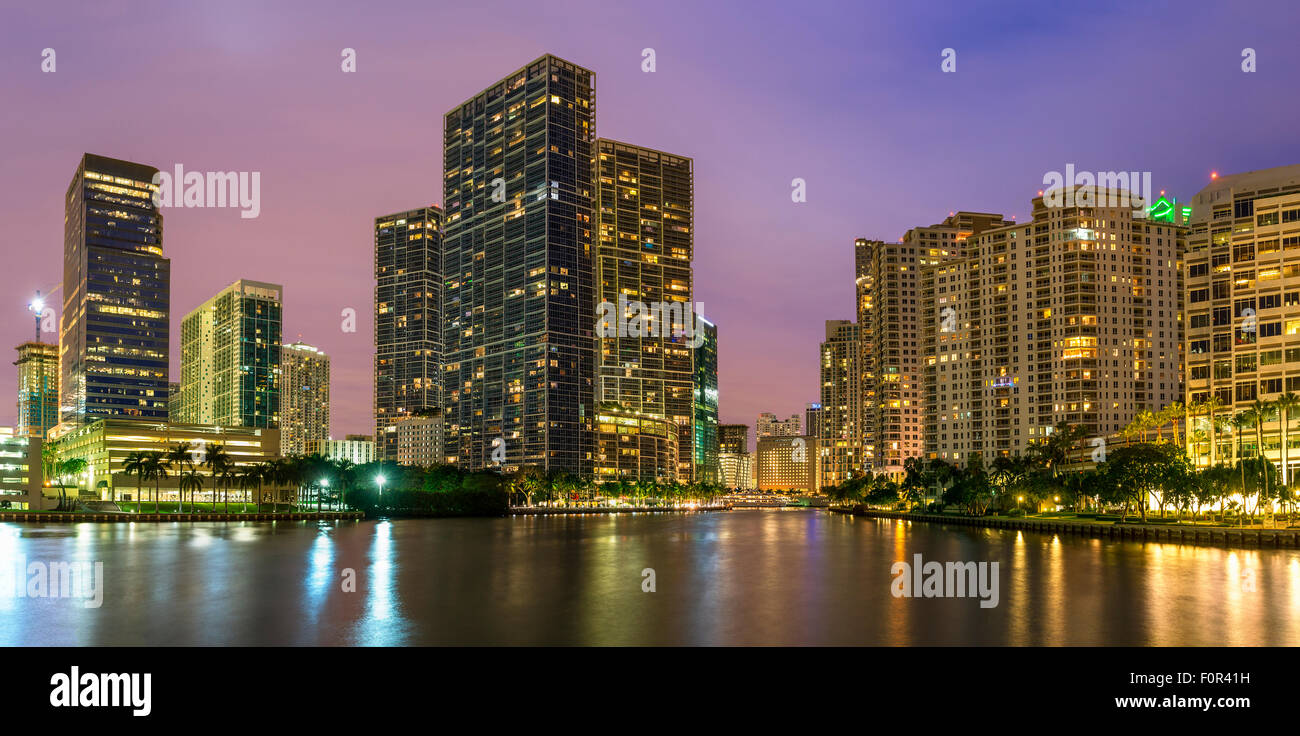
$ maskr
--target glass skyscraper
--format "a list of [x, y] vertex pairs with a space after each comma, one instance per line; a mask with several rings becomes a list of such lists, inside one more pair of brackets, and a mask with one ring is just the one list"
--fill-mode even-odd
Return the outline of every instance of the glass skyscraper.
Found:
[[282, 285], [240, 279], [185, 316], [181, 326], [181, 366], [182, 416], [172, 420], [184, 423], [250, 427], [278, 427], [280, 418], [280, 382], [282, 323]]
[[[692, 272], [693, 242], [693, 161], [689, 158], [606, 139], [597, 140], [597, 236], [594, 264], [597, 303], [640, 302], [637, 312], [647, 308], [659, 316], [645, 321], [645, 329], [619, 329], [616, 335], [598, 335], [597, 395], [600, 402], [616, 402], [627, 410], [669, 420], [679, 428], [677, 478], [685, 482], [694, 479], [693, 351], [686, 333], [697, 326], [666, 314], [686, 314], [683, 305], [690, 304], [694, 312]], [[616, 313], [618, 327], [630, 327], [630, 315]], [[664, 305], [671, 305], [677, 309], [664, 311]]]
[[442, 268], [441, 259], [443, 212], [439, 207], [430, 206], [375, 218], [375, 371], [374, 402], [376, 454], [381, 460], [398, 461], [398, 424], [400, 420], [441, 407], [440, 389]]
[[63, 294], [60, 334], [60, 421], [82, 422], [99, 417], [124, 416], [166, 421], [168, 414], [168, 375], [170, 263], [163, 255], [163, 218], [152, 200], [154, 167], [85, 153], [66, 193]]
[[507, 469], [525, 464], [586, 474], [592, 465], [594, 306], [592, 278], [592, 172], [594, 133], [594, 73], [548, 54], [512, 73], [445, 114], [444, 124], [444, 197], [445, 203], [443, 320], [446, 453], [467, 470], [498, 464]]
[[713, 323], [700, 319], [704, 330], [703, 342], [693, 351], [694, 369], [694, 440], [693, 444], [695, 481], [716, 483], [720, 481], [718, 461], [719, 445], [719, 405], [718, 382], [718, 337], [717, 328]]

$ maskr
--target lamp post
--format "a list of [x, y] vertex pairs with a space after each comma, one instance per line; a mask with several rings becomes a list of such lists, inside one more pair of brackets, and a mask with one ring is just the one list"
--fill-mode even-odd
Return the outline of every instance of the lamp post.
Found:
[[386, 480], [384, 476], [381, 474], [376, 476], [376, 481], [378, 488], [378, 499], [380, 508], [382, 508], [382, 492], [384, 484]]
[[[329, 485], [329, 478], [322, 478], [319, 484], [322, 489], [328, 489]], [[320, 499], [318, 497], [318, 512], [322, 504], [319, 503]]]

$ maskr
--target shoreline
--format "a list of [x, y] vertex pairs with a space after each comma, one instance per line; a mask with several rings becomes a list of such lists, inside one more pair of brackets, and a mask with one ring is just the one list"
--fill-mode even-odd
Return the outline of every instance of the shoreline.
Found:
[[1075, 534], [1081, 536], [1115, 540], [1192, 544], [1203, 546], [1270, 548], [1291, 549], [1300, 548], [1300, 529], [1258, 529], [1223, 527], [1198, 527], [1160, 524], [1120, 523], [1105, 524], [1074, 522], [1046, 519], [1030, 519], [1003, 517], [968, 517], [937, 514], [874, 510], [859, 505], [852, 507], [831, 507], [828, 511], [868, 518], [888, 519], [1000, 529], [1010, 529], [1044, 533]]
[[158, 513], [100, 512], [0, 511], [0, 522], [37, 523], [88, 523], [175, 522], [222, 521], [295, 521], [318, 520], [362, 520], [365, 516], [360, 512], [327, 511], [317, 512], [264, 512], [242, 513], [204, 512], [189, 513], [171, 512]]
[[650, 507], [605, 507], [585, 508], [511, 507], [508, 514], [512, 516], [586, 515], [595, 514], [642, 513], [694, 513], [716, 511], [728, 511], [733, 509], [728, 505], [696, 507], [692, 508]]

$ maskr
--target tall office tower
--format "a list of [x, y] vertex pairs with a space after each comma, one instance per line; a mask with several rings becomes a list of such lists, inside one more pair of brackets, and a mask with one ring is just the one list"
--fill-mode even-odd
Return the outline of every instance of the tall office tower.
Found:
[[[595, 300], [615, 306], [616, 328], [640, 317], [646, 307], [657, 310], [673, 307], [672, 318], [665, 312], [644, 321], [644, 329], [616, 329], [617, 336], [597, 335], [597, 399], [602, 402], [613, 401], [632, 411], [666, 419], [679, 426], [677, 475], [682, 481], [693, 478], [693, 356], [686, 333], [697, 326], [682, 307], [693, 304], [693, 164], [692, 159], [606, 139], [596, 140], [596, 234], [594, 266]], [[635, 317], [617, 310], [621, 299], [640, 303]]]
[[[639, 319], [648, 307], [652, 316], [636, 329], [614, 329], [615, 336], [597, 335], [597, 401], [616, 402], [627, 410], [669, 420], [679, 427], [677, 477], [682, 480], [693, 479], [693, 355], [686, 334], [696, 327], [693, 315], [693, 164], [692, 159], [606, 139], [597, 139], [594, 279], [597, 302], [614, 306], [615, 328]], [[634, 316], [619, 309], [621, 302], [639, 303]], [[683, 308], [691, 304], [691, 315]]]
[[446, 452], [463, 468], [474, 469], [492, 464], [493, 448], [504, 449], [504, 468], [530, 465], [585, 474], [591, 469], [595, 334], [592, 274], [592, 221], [594, 138], [594, 73], [547, 54], [446, 113], [444, 124], [444, 363]]
[[[1221, 405], [1216, 411], [1220, 422], [1250, 407], [1256, 400], [1273, 401], [1281, 394], [1300, 392], [1300, 164], [1219, 177], [1192, 199], [1186, 255], [1186, 403], [1189, 408], [1214, 397]], [[1236, 461], [1237, 438], [1246, 457], [1259, 455], [1254, 428], [1235, 439], [1229, 431], [1213, 429], [1209, 414], [1199, 409], [1191, 419], [1194, 428], [1188, 454], [1198, 466]], [[1280, 413], [1275, 411], [1263, 425], [1263, 455], [1280, 462]], [[1289, 451], [1283, 478], [1292, 482], [1300, 452]]]
[[169, 382], [168, 387], [168, 415], [170, 420], [179, 422], [179, 417], [183, 416], [183, 407], [181, 385], [179, 382]]
[[76, 425], [101, 417], [121, 416], [167, 420], [168, 404], [170, 263], [163, 255], [163, 218], [152, 199], [156, 187], [152, 182], [157, 168], [85, 153], [66, 193], [63, 289], [64, 296], [60, 328], [60, 421]]
[[374, 411], [376, 451], [380, 459], [396, 462], [398, 449], [397, 420], [436, 409], [441, 410], [442, 307], [442, 244], [443, 210], [430, 206], [375, 218], [375, 330]]
[[818, 466], [816, 473], [817, 488], [833, 486], [862, 473], [861, 401], [860, 338], [858, 326], [851, 321], [831, 320], [825, 324], [825, 340], [820, 347], [821, 400], [817, 426], [809, 425], [808, 434], [815, 441]]
[[858, 238], [855, 242], [859, 320], [864, 359], [863, 414], [864, 452], [875, 472], [900, 477], [907, 459], [924, 456], [923, 398], [921, 346], [923, 324], [919, 317], [920, 271], [959, 252], [960, 243], [972, 233], [1004, 222], [1000, 214], [960, 212], [933, 226], [912, 228], [899, 244]]
[[59, 367], [58, 346], [39, 342], [27, 342], [17, 347], [18, 357], [14, 364], [18, 367], [17, 423], [15, 429], [15, 435], [45, 439], [48, 431], [59, 422]]
[[936, 326], [925, 353], [934, 370], [926, 372], [934, 423], [928, 431], [928, 456], [962, 462], [978, 451], [986, 463], [1000, 455], [1016, 455], [1049, 436], [1059, 422], [1083, 426], [1092, 437], [1114, 435], [1144, 409], [1157, 410], [1180, 398], [1181, 285], [1180, 266], [1185, 228], [1172, 223], [1139, 216], [1112, 191], [1082, 188], [1075, 192], [1075, 206], [1049, 206], [1041, 196], [1033, 200], [1033, 221], [993, 227], [968, 237], [966, 255], [926, 268], [927, 313], [923, 318]]
[[172, 419], [182, 423], [265, 428], [279, 426], [281, 405], [280, 388], [282, 315], [282, 285], [240, 279], [186, 315], [181, 324], [181, 417]]
[[693, 350], [694, 374], [693, 398], [694, 408], [694, 461], [695, 481], [715, 483], [719, 480], [718, 467], [719, 437], [718, 433], [719, 411], [718, 372], [718, 338], [716, 325], [701, 318], [704, 333], [701, 344]]
[[289, 455], [307, 454], [309, 444], [314, 441], [327, 439], [330, 435], [330, 359], [324, 352], [313, 346], [300, 342], [282, 345], [280, 372], [280, 422], [282, 451]]
[[758, 437], [794, 437], [801, 436], [800, 417], [792, 414], [788, 419], [778, 420], [773, 413], [763, 412], [758, 415], [756, 426], [756, 433]]

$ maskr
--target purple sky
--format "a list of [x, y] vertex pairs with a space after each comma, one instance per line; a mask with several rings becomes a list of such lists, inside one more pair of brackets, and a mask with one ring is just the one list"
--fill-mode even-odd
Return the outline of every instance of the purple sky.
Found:
[[[171, 168], [261, 171], [261, 216], [244, 221], [235, 210], [166, 210], [165, 251], [172, 261], [173, 355], [183, 314], [238, 277], [284, 284], [285, 342], [301, 339], [325, 349], [333, 358], [333, 433], [369, 432], [372, 370], [372, 217], [440, 201], [442, 113], [546, 51], [587, 67], [597, 74], [597, 134], [695, 157], [696, 167], [696, 299], [719, 326], [722, 420], [752, 424], [759, 410], [789, 416], [818, 398], [817, 351], [825, 320], [853, 318], [852, 241], [857, 235], [896, 240], [909, 226], [933, 224], [957, 208], [1026, 216], [1047, 170], [1153, 171], [1154, 186], [1187, 201], [1216, 169], [1223, 174], [1300, 162], [1300, 49], [1293, 41], [1298, 10], [1289, 2], [1088, 2], [1073, 10], [1050, 2], [837, 3], [754, 0], [727, 2], [241, 2], [29, 3], [4, 9], [0, 26], [0, 211], [5, 265], [0, 271], [0, 330], [7, 350], [32, 336], [25, 306], [34, 290], [48, 291], [61, 280], [63, 195], [83, 151]], [[340, 51], [357, 49], [358, 73], [342, 74]], [[957, 73], [940, 73], [941, 49], [957, 50]], [[0, 371], [0, 397], [15, 395], [13, 368]], [[41, 73], [41, 52], [49, 46], [57, 53], [57, 72]], [[807, 203], [790, 201], [793, 177], [807, 180]], [[357, 309], [357, 332], [341, 332], [340, 311]], [[1241, 73], [1241, 52], [1256, 49], [1258, 72]], [[657, 72], [641, 72], [642, 48], [656, 49]], [[0, 424], [14, 421], [14, 401], [2, 399]]]

